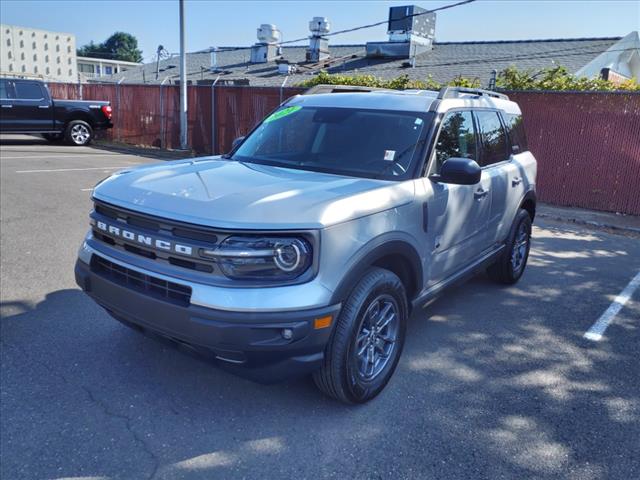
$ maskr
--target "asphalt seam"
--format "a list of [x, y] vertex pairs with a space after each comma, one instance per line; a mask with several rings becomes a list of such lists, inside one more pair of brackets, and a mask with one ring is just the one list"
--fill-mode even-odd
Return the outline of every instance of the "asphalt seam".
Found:
[[67, 377], [44, 362], [31, 356], [22, 346], [0, 341], [2, 345], [15, 348], [18, 351], [31, 362], [38, 364], [50, 373], [60, 378], [69, 386], [79, 388], [85, 392], [90, 402], [100, 408], [106, 416], [123, 420], [127, 429], [136, 443], [140, 445], [142, 450], [151, 457], [154, 466], [152, 472], [147, 478], [151, 480], [156, 476], [160, 466], [160, 460], [147, 444], [144, 438], [139, 435], [132, 427], [132, 419], [128, 416], [116, 413], [111, 411], [104, 402], [97, 398], [95, 394], [86, 386], [70, 381]]

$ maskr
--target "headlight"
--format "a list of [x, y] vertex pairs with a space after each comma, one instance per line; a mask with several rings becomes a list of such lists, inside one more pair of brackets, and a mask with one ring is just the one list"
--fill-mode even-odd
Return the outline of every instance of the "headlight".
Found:
[[308, 270], [312, 262], [312, 247], [305, 239], [294, 237], [247, 237], [233, 236], [225, 239], [218, 248], [210, 250], [206, 249], [200, 252], [204, 256], [216, 259], [222, 271], [227, 277], [235, 279], [260, 280], [268, 279], [279, 280], [290, 280], [298, 277]]

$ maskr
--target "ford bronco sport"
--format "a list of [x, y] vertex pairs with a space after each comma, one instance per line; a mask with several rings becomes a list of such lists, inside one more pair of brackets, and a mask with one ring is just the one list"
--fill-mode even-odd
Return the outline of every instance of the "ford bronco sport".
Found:
[[486, 268], [490, 278], [507, 285], [517, 282], [526, 267], [535, 210], [536, 161], [527, 147], [520, 109], [504, 95], [481, 90], [449, 87], [439, 91], [391, 91], [322, 85], [286, 101], [234, 147], [229, 155], [175, 161], [119, 171], [96, 186], [93, 193], [94, 208], [90, 215], [90, 229], [80, 249], [75, 271], [77, 284], [116, 319], [150, 335], [164, 337], [214, 358], [232, 371], [263, 383], [312, 373], [317, 386], [328, 395], [347, 403], [362, 403], [376, 396], [392, 377], [403, 348], [409, 315], [450, 285]]

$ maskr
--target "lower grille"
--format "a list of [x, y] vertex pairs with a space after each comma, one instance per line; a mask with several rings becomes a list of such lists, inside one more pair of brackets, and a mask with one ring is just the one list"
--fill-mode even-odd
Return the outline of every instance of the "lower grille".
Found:
[[172, 303], [183, 306], [187, 306], [190, 304], [191, 292], [191, 288], [132, 270], [105, 259], [97, 255], [93, 255], [91, 261], [91, 270], [95, 273], [118, 284], [156, 298]]

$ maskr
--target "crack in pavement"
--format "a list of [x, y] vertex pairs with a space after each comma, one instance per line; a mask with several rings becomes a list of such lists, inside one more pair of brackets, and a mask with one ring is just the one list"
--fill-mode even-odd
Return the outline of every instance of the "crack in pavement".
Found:
[[73, 382], [60, 372], [44, 362], [31, 356], [22, 346], [0, 341], [0, 344], [4, 347], [12, 347], [17, 350], [30, 361], [39, 365], [52, 374], [62, 379], [68, 385], [72, 387], [79, 388], [85, 392], [91, 403], [98, 406], [106, 416], [123, 420], [127, 429], [136, 443], [140, 445], [142, 450], [153, 460], [153, 468], [151, 473], [147, 478], [151, 480], [156, 476], [160, 466], [159, 458], [153, 452], [146, 442], [144, 438], [135, 431], [132, 426], [132, 419], [128, 416], [111, 411], [108, 406], [93, 393], [89, 388], [84, 385]]

